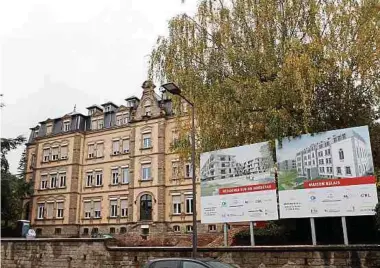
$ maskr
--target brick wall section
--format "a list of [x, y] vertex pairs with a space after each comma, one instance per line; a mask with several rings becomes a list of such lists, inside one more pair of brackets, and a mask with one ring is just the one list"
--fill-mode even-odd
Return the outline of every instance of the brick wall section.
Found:
[[[119, 267], [132, 268], [141, 267], [148, 259], [168, 257], [190, 257], [192, 248], [169, 248], [165, 247], [155, 248], [150, 247], [120, 248], [107, 246], [104, 240], [98, 239], [38, 239], [33, 241], [4, 239], [1, 243], [1, 265], [6, 268], [53, 267], [87, 268], [100, 267]], [[315, 246], [262, 247], [218, 248], [205, 248], [199, 249], [199, 256], [216, 258], [222, 261], [233, 264], [241, 268], [267, 268], [312, 267], [316, 268], [329, 267], [339, 268], [348, 267], [366, 267], [371, 268], [380, 267], [380, 245], [361, 246]]]

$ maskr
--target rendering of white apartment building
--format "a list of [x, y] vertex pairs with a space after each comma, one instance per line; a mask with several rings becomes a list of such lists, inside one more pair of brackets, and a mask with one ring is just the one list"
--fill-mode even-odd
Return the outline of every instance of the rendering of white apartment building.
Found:
[[202, 180], [212, 180], [223, 179], [227, 177], [234, 177], [236, 173], [235, 169], [236, 167], [236, 163], [235, 156], [231, 155], [212, 153], [203, 166], [201, 170], [201, 176]]
[[201, 180], [206, 181], [222, 179], [247, 175], [260, 174], [269, 171], [271, 162], [268, 158], [264, 157], [258, 157], [248, 161], [241, 163], [237, 163], [235, 155], [231, 155], [216, 153], [211, 153], [211, 154], [201, 169]]
[[322, 141], [312, 144], [308, 147], [300, 151], [296, 155], [296, 165], [298, 175], [307, 177], [309, 179], [320, 177], [331, 178], [338, 178], [336, 177], [346, 178], [364, 176], [368, 173], [373, 172], [373, 166], [371, 156], [370, 147], [362, 137], [353, 130], [330, 137]]

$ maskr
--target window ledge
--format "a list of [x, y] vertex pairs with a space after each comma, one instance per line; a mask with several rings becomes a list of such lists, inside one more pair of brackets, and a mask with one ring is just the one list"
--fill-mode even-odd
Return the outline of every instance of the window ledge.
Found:
[[153, 146], [149, 146], [151, 147], [143, 147], [139, 149], [141, 150], [148, 150], [153, 148]]
[[84, 188], [86, 189], [97, 188], [101, 188], [104, 186], [102, 185], [93, 185], [89, 186], [85, 186]]
[[104, 157], [105, 156], [100, 156], [98, 157], [93, 157], [91, 158], [87, 157], [86, 160], [90, 160], [103, 159]]
[[119, 152], [116, 154], [112, 154], [114, 153], [110, 154], [110, 157], [120, 156], [125, 155], [129, 155], [130, 154], [129, 150], [128, 152]]
[[80, 220], [100, 220], [103, 218], [101, 217], [92, 217], [88, 218], [83, 218]]
[[139, 182], [152, 182], [153, 180], [153, 178], [148, 178], [150, 179], [139, 179]]
[[43, 164], [54, 163], [58, 162], [65, 161], [69, 160], [69, 158], [61, 158], [59, 159], [46, 161], [42, 161], [39, 163]]
[[107, 219], [118, 219], [121, 217], [119, 216], [108, 216]]

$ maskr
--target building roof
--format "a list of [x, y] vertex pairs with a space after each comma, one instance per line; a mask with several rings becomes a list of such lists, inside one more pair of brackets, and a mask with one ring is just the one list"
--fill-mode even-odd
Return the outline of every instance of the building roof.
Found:
[[139, 100], [137, 101], [141, 100], [137, 97], [135, 96], [131, 96], [125, 99], [126, 101], [133, 100]]
[[107, 102], [103, 104], [100, 105], [104, 107], [106, 107], [104, 106], [110, 105], [114, 106], [116, 108], [120, 107], [119, 106], [110, 101]]
[[93, 105], [92, 105], [86, 108], [87, 109], [98, 108], [96, 109], [102, 110], [104, 109], [100, 106], [96, 104], [95, 104]]

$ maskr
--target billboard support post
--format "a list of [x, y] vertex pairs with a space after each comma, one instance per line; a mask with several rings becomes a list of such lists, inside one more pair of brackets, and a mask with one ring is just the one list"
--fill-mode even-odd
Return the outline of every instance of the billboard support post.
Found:
[[315, 245], [313, 246], [317, 245], [316, 237], [315, 222], [314, 218], [310, 218], [311, 233], [312, 237], [312, 245]]
[[227, 223], [224, 223], [224, 245], [226, 248], [228, 245], [228, 232]]
[[250, 236], [251, 246], [255, 246], [254, 233], [254, 223], [252, 220], [250, 223]]
[[342, 226], [343, 232], [344, 244], [347, 245], [349, 244], [348, 239], [347, 228], [346, 221], [346, 217], [342, 216], [344, 217], [341, 217]]

